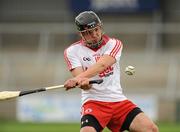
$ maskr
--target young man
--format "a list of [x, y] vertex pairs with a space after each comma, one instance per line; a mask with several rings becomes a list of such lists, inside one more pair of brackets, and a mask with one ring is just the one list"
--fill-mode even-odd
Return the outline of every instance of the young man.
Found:
[[[82, 108], [81, 115], [82, 113], [81, 124], [81, 132], [101, 132], [106, 126], [113, 132], [121, 132], [127, 130], [134, 132], [158, 132], [158, 128], [142, 111], [142, 110], [129, 100], [126, 97], [122, 92], [122, 89], [120, 83], [120, 68], [119, 63], [122, 50], [123, 46], [121, 41], [103, 34], [102, 27], [102, 23], [98, 16], [92, 11], [86, 11], [79, 14], [75, 19], [75, 23], [78, 29], [80, 35], [82, 39], [79, 41], [73, 44], [65, 50], [64, 55], [68, 67], [70, 71], [74, 77], [67, 80], [64, 85], [67, 91], [72, 88], [79, 87], [82, 89]], [[90, 85], [88, 81], [93, 79], [103, 79], [103, 83], [98, 85], [99, 84], [94, 84]]]

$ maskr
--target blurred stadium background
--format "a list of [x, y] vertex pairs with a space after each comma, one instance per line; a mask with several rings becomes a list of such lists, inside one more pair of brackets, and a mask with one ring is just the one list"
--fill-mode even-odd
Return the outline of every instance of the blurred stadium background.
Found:
[[[0, 0], [0, 91], [9, 90], [23, 90], [62, 84], [70, 75], [66, 67], [63, 57], [63, 50], [79, 38], [74, 23], [74, 17], [80, 12], [86, 10], [94, 10], [100, 17], [104, 24], [104, 31], [111, 36], [118, 38], [124, 43], [124, 48], [121, 62], [122, 78], [121, 82], [125, 94], [139, 105], [151, 118], [157, 122], [168, 122], [175, 124], [180, 122], [180, 30], [180, 0], [75, 0]], [[31, 95], [17, 99], [4, 101], [0, 101], [0, 131], [4, 132], [8, 131], [6, 126], [12, 127], [12, 132], [15, 131], [13, 123], [9, 125], [7, 121], [17, 121], [21, 123], [26, 122], [35, 122], [58, 123], [78, 123], [80, 116], [79, 110], [80, 104], [80, 90], [76, 89], [71, 91], [66, 92], [59, 90]], [[133, 76], [127, 76], [123, 71], [127, 65], [134, 65], [137, 73]], [[62, 128], [53, 130], [54, 131], [64, 131]], [[180, 128], [173, 131], [176, 132], [180, 131]], [[171, 132], [174, 130], [171, 127]]]

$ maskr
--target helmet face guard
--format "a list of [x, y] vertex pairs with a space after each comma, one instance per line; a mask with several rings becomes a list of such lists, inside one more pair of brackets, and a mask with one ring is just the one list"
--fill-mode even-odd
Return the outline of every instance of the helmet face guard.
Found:
[[88, 47], [95, 48], [99, 47], [100, 43], [101, 45], [102, 39], [102, 23], [98, 16], [92, 11], [86, 11], [81, 13], [75, 18], [75, 22], [78, 30], [79, 31], [81, 36], [85, 43]]
[[88, 47], [93, 48], [98, 48], [100, 45], [102, 41], [102, 27], [99, 25], [93, 28], [81, 31], [79, 31], [80, 34], [83, 40]]

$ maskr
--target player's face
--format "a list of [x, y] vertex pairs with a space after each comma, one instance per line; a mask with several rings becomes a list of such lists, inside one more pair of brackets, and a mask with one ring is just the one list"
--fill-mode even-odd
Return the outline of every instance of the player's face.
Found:
[[102, 36], [102, 27], [101, 26], [97, 26], [97, 27], [90, 29], [85, 30], [80, 32], [80, 34], [82, 38], [85, 42], [89, 44], [93, 44], [97, 43], [101, 40]]

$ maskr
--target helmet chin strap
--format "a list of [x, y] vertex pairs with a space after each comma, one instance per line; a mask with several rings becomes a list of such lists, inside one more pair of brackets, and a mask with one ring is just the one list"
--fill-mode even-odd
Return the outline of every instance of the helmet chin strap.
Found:
[[87, 41], [85, 42], [86, 46], [91, 47], [89, 48], [95, 49], [99, 48], [102, 43], [103, 40], [102, 37], [105, 33], [106, 32], [102, 32], [101, 36], [101, 40], [96, 43], [88, 43]]

